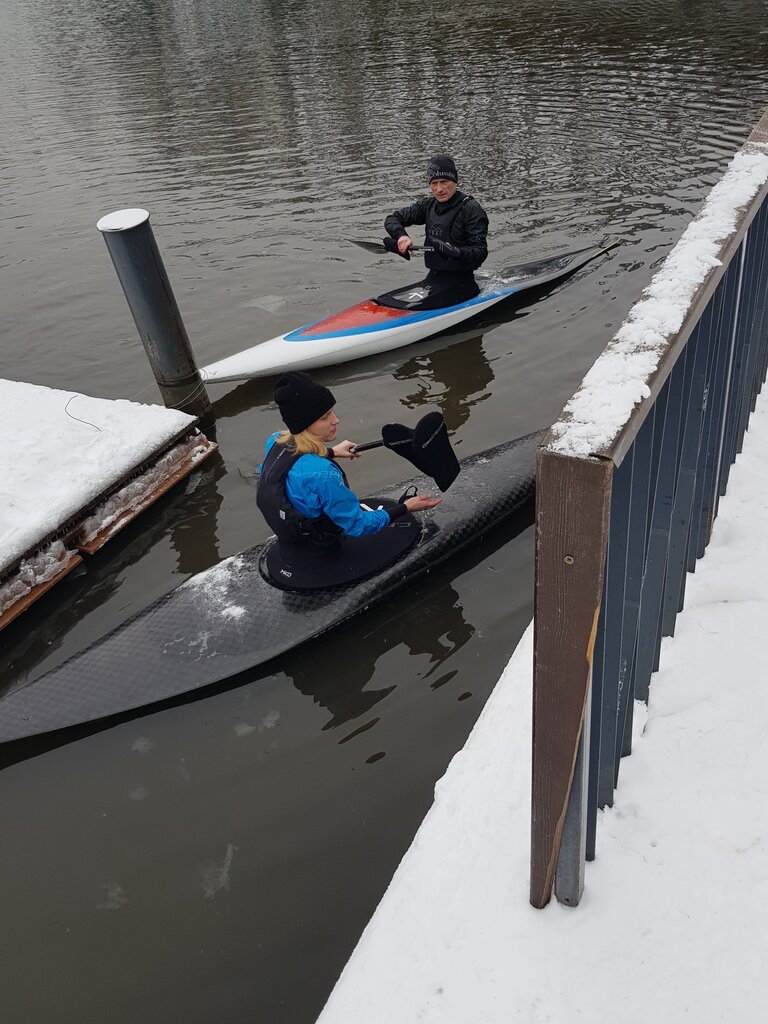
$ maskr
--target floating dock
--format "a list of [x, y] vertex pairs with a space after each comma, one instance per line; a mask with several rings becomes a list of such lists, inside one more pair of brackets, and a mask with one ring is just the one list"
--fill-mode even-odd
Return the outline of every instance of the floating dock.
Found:
[[14, 449], [5, 449], [0, 476], [0, 631], [83, 561], [83, 556], [93, 554], [218, 448], [197, 429], [197, 419], [177, 410], [122, 400], [101, 399], [26, 383], [0, 380], [0, 400], [14, 428]]

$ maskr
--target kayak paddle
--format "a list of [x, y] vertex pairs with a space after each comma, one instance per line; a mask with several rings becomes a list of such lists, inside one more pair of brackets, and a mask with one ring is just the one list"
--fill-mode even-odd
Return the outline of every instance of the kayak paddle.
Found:
[[362, 248], [371, 253], [379, 254], [392, 253], [406, 259], [410, 259], [410, 252], [432, 252], [433, 248], [415, 245], [404, 254], [399, 253], [396, 240], [391, 238], [385, 238], [382, 243], [371, 242], [363, 240], [345, 239], [345, 240]]

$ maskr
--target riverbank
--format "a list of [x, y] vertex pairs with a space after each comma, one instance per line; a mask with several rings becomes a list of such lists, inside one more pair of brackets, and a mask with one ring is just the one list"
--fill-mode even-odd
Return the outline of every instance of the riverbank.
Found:
[[636, 704], [633, 754], [623, 760], [614, 808], [599, 813], [596, 862], [588, 865], [584, 898], [575, 910], [552, 902], [543, 912], [528, 904], [532, 629], [526, 633], [466, 744], [436, 788], [435, 801], [319, 1019], [319, 1024], [438, 1022], [442, 1024], [597, 1021], [610, 1018], [616, 1024], [671, 1024], [687, 1018], [705, 1024], [758, 1017], [763, 1000], [764, 898], [768, 893], [768, 708], [764, 688], [765, 573], [768, 566], [768, 405], [764, 397], [751, 419], [743, 451], [736, 460], [707, 552], [688, 581], [685, 608], [677, 620], [676, 636], [663, 640], [661, 667], [652, 679], [649, 705]]

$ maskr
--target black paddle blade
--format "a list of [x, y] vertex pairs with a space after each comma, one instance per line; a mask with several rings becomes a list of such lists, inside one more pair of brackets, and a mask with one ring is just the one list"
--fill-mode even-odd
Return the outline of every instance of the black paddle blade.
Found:
[[381, 243], [377, 243], [363, 240], [345, 239], [345, 240], [362, 248], [369, 252], [376, 254], [383, 254], [387, 252], [385, 246]]
[[403, 255], [398, 251], [396, 239], [386, 238], [380, 243], [346, 238], [346, 241], [377, 255], [389, 253], [397, 255], [407, 260], [411, 259], [411, 252], [432, 251], [431, 249], [426, 250], [421, 246], [414, 246]]
[[413, 447], [422, 463], [430, 466], [429, 472], [442, 492], [448, 489], [460, 472], [459, 462], [452, 448], [443, 416], [436, 411], [425, 415], [416, 425], [413, 438]]
[[440, 491], [445, 492], [450, 486], [459, 474], [460, 466], [449, 440], [447, 429], [443, 416], [436, 411], [427, 414], [418, 422], [414, 431], [401, 424], [386, 424], [382, 429], [382, 438], [385, 446], [405, 458], [427, 475], [433, 478]]

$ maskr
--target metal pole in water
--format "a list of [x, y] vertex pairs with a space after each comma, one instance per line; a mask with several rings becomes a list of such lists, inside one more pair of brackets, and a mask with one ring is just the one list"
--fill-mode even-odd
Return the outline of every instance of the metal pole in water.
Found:
[[210, 401], [201, 378], [187, 334], [149, 222], [149, 213], [142, 209], [124, 209], [104, 216], [97, 223], [97, 228], [102, 234], [122, 287], [165, 405], [205, 419], [211, 417]]

